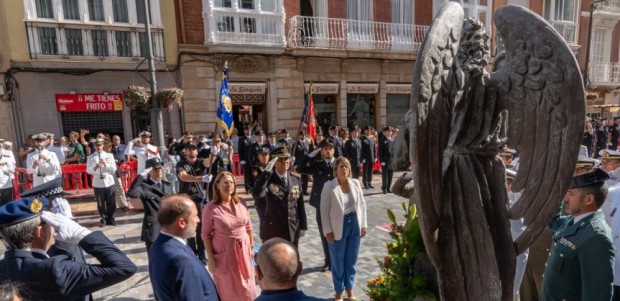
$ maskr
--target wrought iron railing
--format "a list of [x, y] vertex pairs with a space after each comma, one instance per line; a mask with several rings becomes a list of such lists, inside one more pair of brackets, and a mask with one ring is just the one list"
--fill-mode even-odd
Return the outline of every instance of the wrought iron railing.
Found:
[[[94, 58], [98, 59], [120, 57], [139, 59], [146, 56], [146, 35], [142, 26], [110, 26], [75, 24], [69, 24], [50, 22], [26, 21], [30, 54], [32, 58], [62, 58], [69, 59], [78, 57], [82, 59]], [[164, 44], [164, 33], [162, 28], [152, 28], [153, 52], [155, 59], [165, 61]]]
[[316, 17], [294, 16], [289, 20], [288, 47], [295, 48], [318, 48], [363, 50], [409, 52], [418, 51], [429, 26], [401, 24], [365, 21]]
[[620, 0], [608, 0], [597, 4], [600, 10], [601, 9], [608, 9], [620, 11]]
[[284, 21], [284, 15], [280, 13], [273, 13], [249, 11], [235, 11], [214, 9], [204, 18], [208, 20], [207, 37], [207, 43], [212, 44], [246, 44], [285, 47]]
[[591, 77], [591, 82], [597, 84], [620, 84], [620, 63], [612, 63], [604, 64], [596, 63], [598, 64], [593, 64], [592, 68]]

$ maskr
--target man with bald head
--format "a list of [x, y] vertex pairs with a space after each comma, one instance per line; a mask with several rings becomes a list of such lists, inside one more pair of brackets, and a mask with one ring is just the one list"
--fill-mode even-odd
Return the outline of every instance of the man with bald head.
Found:
[[291, 242], [281, 238], [272, 238], [263, 243], [257, 256], [256, 273], [261, 290], [261, 295], [254, 301], [274, 301], [278, 300], [299, 301], [314, 301], [323, 300], [313, 297], [307, 296], [296, 287], [297, 280], [302, 270], [302, 264], [297, 250]]

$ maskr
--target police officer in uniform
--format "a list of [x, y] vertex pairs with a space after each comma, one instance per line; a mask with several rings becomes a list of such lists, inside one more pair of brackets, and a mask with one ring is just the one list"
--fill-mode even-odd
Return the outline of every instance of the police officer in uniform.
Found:
[[267, 147], [271, 150], [269, 151], [272, 152], [277, 148], [276, 141], [276, 134], [273, 132], [269, 132], [267, 135], [267, 143], [266, 141], [263, 145], [263, 147]]
[[610, 178], [604, 170], [596, 169], [592, 172], [573, 177], [570, 187], [563, 201], [564, 210], [570, 215], [561, 216], [559, 210], [547, 227], [555, 233], [552, 239], [551, 253], [548, 259], [545, 271], [541, 296], [542, 300], [610, 300], [612, 296], [614, 250], [610, 230], [604, 219], [604, 215], [600, 209], [607, 195], [607, 187], [604, 181]]
[[253, 196], [256, 198], [264, 198], [266, 202], [266, 208], [264, 217], [260, 227], [260, 237], [263, 242], [274, 237], [278, 237], [289, 241], [298, 246], [299, 238], [304, 235], [307, 228], [307, 223], [305, 210], [301, 188], [301, 180], [299, 176], [293, 174], [289, 171], [290, 167], [290, 159], [291, 155], [287, 147], [279, 147], [270, 154], [272, 159], [265, 167], [264, 171], [258, 178], [253, 189]]
[[383, 194], [391, 193], [390, 187], [391, 188], [393, 176], [393, 172], [390, 167], [391, 155], [391, 146], [393, 142], [392, 138], [393, 128], [388, 126], [382, 129], [383, 135], [379, 139], [378, 144], [379, 160], [381, 165], [382, 171], [382, 190]]
[[[254, 167], [251, 175], [252, 179], [252, 183], [255, 183], [259, 176], [263, 173], [264, 169], [268, 163], [270, 158], [270, 152], [268, 148], [264, 147], [259, 154], [258, 157], [259, 162]], [[255, 206], [259, 219], [259, 224], [262, 224], [265, 212], [266, 205], [266, 201], [264, 197], [260, 198], [253, 194], [255, 201]]]
[[325, 136], [325, 138], [329, 138], [333, 142], [335, 150], [335, 158], [337, 158], [343, 155], [343, 144], [340, 138], [337, 134], [338, 132], [338, 127], [335, 125], [333, 125], [328, 128], [328, 135]]
[[351, 127], [350, 132], [351, 138], [345, 142], [344, 151], [344, 155], [350, 162], [352, 166], [352, 178], [359, 180], [360, 172], [360, 167], [362, 166], [361, 159], [362, 143], [359, 137], [359, 126], [355, 125]]
[[[294, 152], [294, 159], [295, 157], [294, 165], [297, 169], [299, 163], [303, 158], [303, 157], [309, 153], [310, 146], [310, 142], [306, 138], [306, 130], [300, 130], [297, 141], [294, 143], [296, 144]], [[302, 191], [303, 195], [309, 195], [308, 190], [308, 184], [309, 176], [306, 174], [301, 174], [302, 187]]]
[[[253, 166], [259, 163], [258, 157], [258, 154], [262, 151], [264, 142], [264, 132], [261, 130], [259, 130], [254, 132], [254, 143], [252, 143], [250, 151], [250, 155], [252, 167]], [[253, 187], [253, 181], [250, 186]]]
[[[313, 175], [313, 185], [310, 198], [310, 205], [316, 209], [316, 219], [321, 239], [324, 255], [324, 264], [321, 270], [324, 272], [330, 269], [330, 262], [329, 251], [326, 238], [323, 232], [321, 218], [320, 209], [321, 195], [324, 184], [334, 178], [334, 163], [335, 159], [334, 155], [335, 149], [333, 140], [326, 138], [319, 143], [319, 147], [303, 158], [299, 163], [298, 172]], [[320, 151], [321, 157], [317, 157]]]
[[242, 166], [242, 170], [244, 177], [244, 186], [247, 193], [251, 192], [251, 183], [253, 183], [251, 179], [252, 175], [253, 165], [251, 155], [251, 146], [253, 142], [251, 132], [251, 128], [248, 124], [243, 127], [244, 135], [239, 138], [238, 147], [238, 153], [240, 162]]
[[372, 182], [372, 177], [374, 161], [376, 160], [376, 154], [375, 141], [373, 135], [372, 137], [373, 128], [367, 125], [364, 130], [364, 134], [361, 139], [362, 145], [361, 159], [363, 166], [363, 184], [365, 189], [374, 188], [371, 184]]

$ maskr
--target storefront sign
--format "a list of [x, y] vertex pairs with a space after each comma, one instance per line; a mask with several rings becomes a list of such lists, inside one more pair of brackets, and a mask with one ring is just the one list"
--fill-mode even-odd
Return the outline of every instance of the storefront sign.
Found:
[[118, 111], [123, 111], [123, 98], [122, 94], [56, 94], [55, 97], [56, 101], [57, 111], [62, 112], [95, 112]]
[[266, 84], [264, 83], [229, 83], [229, 90], [230, 94], [265, 94], [266, 90]]
[[354, 94], [374, 94], [378, 93], [378, 84], [347, 84], [347, 93]]
[[410, 94], [411, 92], [411, 84], [388, 84], [387, 87], [387, 94]]
[[[312, 89], [311, 93], [314, 94], [323, 94], [328, 95], [339, 94], [339, 84], [337, 83], [313, 83], [312, 85]], [[308, 91], [310, 84], [306, 83], [305, 86], [305, 91]]]

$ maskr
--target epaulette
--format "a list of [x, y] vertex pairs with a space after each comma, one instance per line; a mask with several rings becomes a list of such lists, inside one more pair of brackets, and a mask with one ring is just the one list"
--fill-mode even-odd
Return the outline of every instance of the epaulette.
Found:
[[299, 173], [295, 172], [291, 172], [290, 175], [295, 177], [299, 179], [301, 179], [301, 175]]

